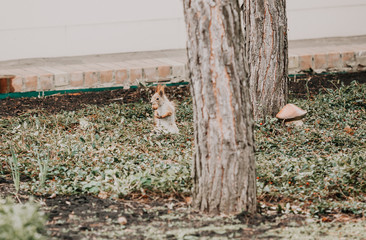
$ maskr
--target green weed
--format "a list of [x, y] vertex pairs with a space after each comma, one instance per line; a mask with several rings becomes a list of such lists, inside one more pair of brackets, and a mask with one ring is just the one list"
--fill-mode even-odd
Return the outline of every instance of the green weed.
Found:
[[[14, 146], [20, 172], [31, 179], [20, 186], [31, 193], [62, 194], [71, 194], [86, 193], [97, 195], [102, 192], [112, 197], [122, 197], [133, 194], [147, 194], [151, 193], [189, 195], [192, 186], [191, 171], [191, 161], [194, 148], [194, 141], [191, 97], [186, 99], [177, 105], [177, 121], [180, 134], [174, 135], [156, 135], [152, 133], [153, 127], [152, 111], [149, 103], [142, 102], [122, 105], [114, 103], [107, 106], [87, 106], [83, 109], [72, 112], [63, 112], [53, 115], [40, 112], [0, 120], [0, 135], [3, 140], [0, 146], [2, 152], [10, 153], [8, 142]], [[308, 212], [314, 215], [320, 215], [335, 211], [364, 215], [366, 191], [366, 142], [366, 112], [365, 108], [366, 85], [353, 84], [334, 90], [328, 90], [312, 99], [291, 99], [293, 103], [308, 111], [303, 126], [296, 128], [283, 126], [280, 122], [273, 118], [263, 122], [257, 122], [255, 131], [256, 145], [256, 159], [258, 194], [259, 199], [265, 203], [279, 205], [283, 211], [293, 211], [284, 207], [288, 203], [297, 208], [296, 212]], [[36, 149], [46, 149], [52, 156], [45, 154], [37, 155]], [[1, 155], [0, 161], [8, 161], [7, 156]], [[40, 182], [45, 184], [42, 190], [38, 187]]]
[[47, 239], [44, 237], [45, 229], [44, 231], [45, 217], [43, 213], [44, 212], [40, 212], [38, 207], [35, 203], [30, 202], [23, 204], [16, 204], [12, 201], [8, 199], [9, 200], [0, 199], [0, 239], [24, 240], [25, 239]]

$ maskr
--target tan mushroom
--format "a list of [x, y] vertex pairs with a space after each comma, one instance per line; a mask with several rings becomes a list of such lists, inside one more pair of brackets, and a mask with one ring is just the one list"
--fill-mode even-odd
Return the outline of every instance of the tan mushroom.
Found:
[[304, 123], [303, 122], [301, 119], [305, 116], [307, 112], [293, 104], [287, 104], [277, 113], [276, 118], [283, 120], [286, 125], [288, 124], [292, 124], [296, 126], [300, 126]]

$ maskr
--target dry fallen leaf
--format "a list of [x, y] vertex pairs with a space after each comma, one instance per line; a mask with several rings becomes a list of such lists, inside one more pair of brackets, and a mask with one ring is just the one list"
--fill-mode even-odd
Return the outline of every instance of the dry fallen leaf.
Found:
[[192, 197], [185, 197], [185, 199], [184, 197], [185, 201], [187, 204], [191, 204], [192, 202]]
[[354, 133], [354, 130], [349, 126], [347, 125], [344, 129], [345, 132], [351, 135], [355, 134]]
[[108, 196], [107, 192], [101, 191], [100, 191], [98, 195], [98, 198], [103, 199], [104, 199], [108, 198]]
[[321, 221], [322, 219], [322, 222], [331, 222], [332, 220], [328, 217], [322, 217]]
[[100, 223], [91, 223], [89, 226], [93, 228], [102, 227], [105, 225], [103, 222], [98, 222]]

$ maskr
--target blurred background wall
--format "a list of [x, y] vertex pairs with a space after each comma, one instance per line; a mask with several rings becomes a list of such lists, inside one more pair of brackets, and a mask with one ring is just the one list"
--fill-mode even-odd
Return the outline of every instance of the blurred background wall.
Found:
[[[26, 58], [57, 57], [127, 52], [150, 51], [185, 48], [186, 37], [182, 4], [182, 0], [0, 0], [0, 61]], [[287, 0], [289, 40], [366, 35], [366, 0]]]

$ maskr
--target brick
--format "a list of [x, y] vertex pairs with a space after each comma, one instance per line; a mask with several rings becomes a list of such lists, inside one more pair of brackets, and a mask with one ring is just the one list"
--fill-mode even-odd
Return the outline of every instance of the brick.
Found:
[[158, 75], [157, 68], [155, 67], [148, 67], [143, 69], [143, 79], [146, 81], [153, 82], [157, 81], [158, 77]]
[[84, 77], [85, 75], [84, 81], [84, 85], [87, 89], [88, 88], [96, 87], [99, 81], [99, 72], [89, 71], [91, 72], [85, 72], [84, 75], [85, 73]]
[[356, 56], [356, 61], [357, 65], [359, 64], [365, 66], [366, 66], [366, 51], [360, 51], [355, 54]]
[[52, 74], [43, 74], [39, 76], [39, 90], [41, 91], [54, 90], [54, 75]]
[[28, 92], [31, 91], [36, 91], [38, 86], [38, 76], [34, 75], [28, 75], [24, 77], [24, 91]]
[[69, 74], [65, 73], [63, 74], [58, 74], [54, 75], [55, 82], [54, 83], [56, 88], [59, 87], [61, 87], [69, 85]]
[[4, 76], [0, 76], [0, 94], [9, 93], [10, 89], [9, 83], [10, 81], [10, 76], [8, 75], [2, 75]]
[[331, 68], [341, 68], [342, 66], [340, 53], [336, 52], [338, 53], [328, 53], [328, 67]]
[[[30, 77], [26, 77], [25, 80], [25, 91], [42, 91], [53, 90], [54, 88], [54, 75], [48, 71], [39, 67], [35, 67], [31, 68], [25, 68], [24, 70], [28, 72]], [[35, 81], [36, 78], [32, 77], [35, 75], [37, 78], [37, 85], [35, 82], [31, 83], [30, 81]], [[35, 89], [35, 85], [37, 86]]]
[[11, 81], [11, 85], [10, 92], [22, 92], [23, 90], [23, 77], [21, 76], [15, 76]]
[[359, 65], [366, 66], [366, 56], [359, 56], [361, 57], [357, 57], [356, 60], [356, 64]]
[[172, 75], [173, 77], [176, 81], [187, 80], [188, 72], [187, 73], [185, 65], [176, 65], [172, 66]]
[[317, 69], [326, 69], [328, 67], [327, 60], [327, 55], [325, 54], [315, 54], [314, 57], [314, 68]]
[[176, 65], [172, 66], [172, 75], [175, 76], [184, 76], [186, 75], [185, 66], [186, 65]]
[[82, 88], [84, 85], [84, 74], [81, 72], [73, 72], [71, 73], [70, 74], [70, 78], [69, 85], [73, 88]]
[[142, 69], [140, 68], [132, 68], [131, 70], [130, 68], [130, 73], [129, 84], [132, 85], [138, 85], [139, 82], [142, 81]]
[[58, 88], [59, 87], [65, 86], [69, 84], [69, 78], [68, 73], [64, 71], [57, 66], [58, 67], [49, 67], [45, 66], [47, 67], [40, 67], [40, 69], [44, 70], [54, 75], [54, 87]]
[[106, 85], [104, 84], [112, 85], [113, 83], [113, 76], [114, 71], [112, 70], [107, 70], [103, 71], [100, 71], [100, 83]]
[[115, 71], [115, 85], [121, 86], [127, 84], [128, 84], [128, 70], [126, 69], [119, 69]]
[[299, 64], [300, 70], [308, 70], [309, 68], [313, 68], [313, 63], [312, 65], [313, 59], [312, 55], [303, 55], [305, 56], [300, 56], [299, 59]]
[[295, 55], [291, 56], [289, 56], [288, 68], [291, 69], [298, 69], [299, 67], [299, 56]]
[[355, 53], [353, 52], [344, 52], [340, 55], [342, 55], [342, 67], [346, 67], [354, 64], [355, 60]]
[[159, 79], [166, 79], [171, 76], [171, 67], [169, 66], [160, 66], [159, 65], [158, 70]]
[[365, 56], [366, 58], [366, 50], [360, 50], [362, 51], [358, 51], [356, 55], [357, 56]]

